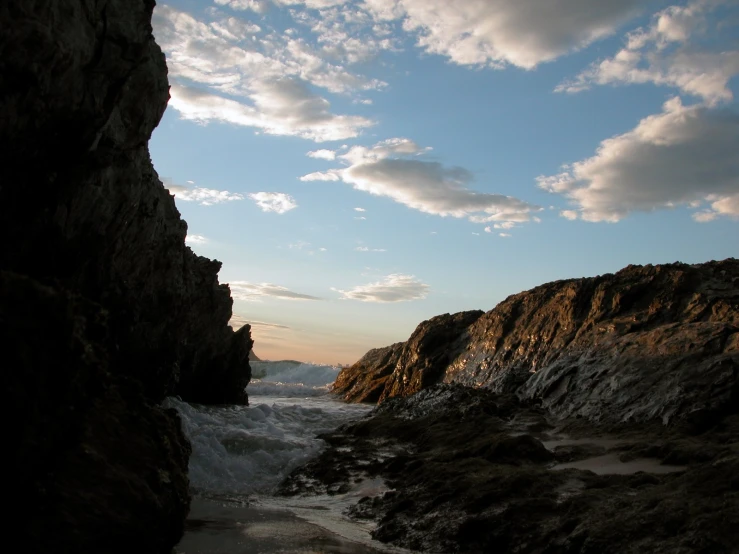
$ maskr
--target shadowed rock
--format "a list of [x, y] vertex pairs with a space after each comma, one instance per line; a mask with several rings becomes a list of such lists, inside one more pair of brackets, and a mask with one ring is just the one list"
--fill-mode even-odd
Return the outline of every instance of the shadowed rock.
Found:
[[252, 346], [249, 325], [234, 333], [228, 325], [232, 304], [228, 286], [217, 282], [221, 264], [196, 255], [185, 245], [186, 225], [152, 166], [147, 144], [167, 105], [168, 89], [166, 61], [151, 33], [152, 0], [58, 0], [54, 2], [7, 0], [0, 4], [0, 232], [5, 240], [0, 252], [0, 321], [6, 398], [12, 419], [10, 504], [15, 515], [10, 526], [22, 542], [21, 552], [168, 553], [181, 535], [189, 501], [186, 472], [189, 449], [175, 414], [157, 407], [166, 394], [177, 394], [187, 401], [211, 403], [246, 403], [244, 388], [250, 379], [248, 356]]

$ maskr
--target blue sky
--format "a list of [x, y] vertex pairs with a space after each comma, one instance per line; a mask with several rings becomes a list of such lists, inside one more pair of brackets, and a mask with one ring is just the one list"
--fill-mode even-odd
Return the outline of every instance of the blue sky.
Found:
[[699, 262], [739, 255], [739, 89], [739, 1], [729, 0], [591, 2], [587, 0], [284, 0], [175, 0], [158, 4], [154, 14], [154, 35], [168, 57], [171, 102], [150, 144], [153, 162], [189, 226], [188, 243], [196, 253], [224, 262], [219, 279], [232, 285], [235, 327], [251, 322], [257, 356], [350, 364], [370, 349], [406, 339], [420, 321], [441, 313], [490, 308], [509, 295], [551, 280], [611, 273], [631, 263]]

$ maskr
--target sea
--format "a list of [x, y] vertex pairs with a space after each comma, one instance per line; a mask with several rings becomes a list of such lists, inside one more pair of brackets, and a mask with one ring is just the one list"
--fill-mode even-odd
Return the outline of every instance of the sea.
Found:
[[[373, 406], [345, 403], [330, 393], [340, 368], [336, 366], [290, 361], [251, 361], [252, 379], [247, 388], [249, 406], [207, 406], [187, 403], [176, 398], [168, 398], [163, 406], [176, 409], [181, 418], [184, 432], [192, 444], [189, 473], [193, 503], [190, 517], [205, 523], [206, 533], [199, 528], [187, 532], [177, 551], [182, 554], [224, 552], [399, 552], [403, 550], [379, 545], [369, 537], [374, 524], [353, 521], [346, 516], [346, 509], [362, 497], [383, 494], [387, 489], [381, 481], [371, 479], [359, 482], [346, 495], [318, 497], [278, 497], [273, 494], [279, 485], [292, 470], [318, 455], [327, 446], [318, 436], [343, 424], [365, 417]], [[301, 533], [324, 546], [308, 545], [309, 540], [295, 539]], [[316, 536], [315, 529], [321, 528], [320, 541]]]

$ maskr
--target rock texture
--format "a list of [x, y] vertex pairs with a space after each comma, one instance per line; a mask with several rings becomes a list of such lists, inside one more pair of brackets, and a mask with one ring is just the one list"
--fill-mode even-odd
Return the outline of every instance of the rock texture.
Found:
[[[355, 502], [347, 513], [360, 520], [375, 520], [375, 539], [421, 552], [451, 553], [588, 554], [735, 554], [739, 538], [739, 415], [728, 416], [702, 432], [692, 425], [672, 426], [633, 424], [596, 428], [581, 419], [555, 428], [546, 410], [509, 394], [497, 394], [485, 389], [439, 384], [411, 396], [390, 398], [373, 411], [373, 416], [321, 436], [330, 446], [319, 458], [294, 471], [281, 488], [282, 495], [325, 494], [341, 497], [340, 502]], [[362, 485], [362, 481], [379, 482], [379, 477], [386, 486], [384, 491]], [[568, 467], [580, 462], [593, 470]], [[368, 494], [357, 501], [358, 490]], [[612, 461], [604, 465], [602, 454]]]
[[358, 402], [377, 402], [393, 396], [405, 396], [437, 383], [443, 379], [446, 368], [460, 353], [470, 340], [468, 328], [483, 315], [483, 311], [470, 311], [454, 314], [444, 314], [423, 322], [418, 326], [407, 342], [394, 344], [388, 347], [371, 350], [352, 366], [341, 370], [333, 387], [334, 392], [343, 395], [346, 400]]
[[[466, 327], [455, 327], [446, 346], [449, 361], [428, 365], [422, 347], [424, 334], [436, 329], [424, 321], [409, 341], [390, 348], [406, 353], [405, 364], [393, 359], [374, 364], [372, 354], [339, 375], [336, 390], [350, 400], [384, 398], [414, 393], [425, 384], [439, 381], [484, 387], [500, 393], [514, 392], [525, 399], [535, 399], [558, 416], [580, 416], [603, 422], [659, 420], [666, 423], [678, 417], [710, 417], [706, 414], [739, 410], [739, 260], [730, 259], [697, 265], [677, 264], [627, 267], [615, 274], [553, 282], [510, 297]], [[368, 377], [381, 374], [382, 383]], [[431, 368], [428, 379], [421, 376]]]
[[248, 356], [252, 346], [249, 325], [234, 333], [228, 325], [232, 303], [227, 285], [218, 284], [219, 262], [196, 256], [184, 243], [187, 227], [151, 165], [147, 143], [167, 104], [168, 88], [165, 58], [154, 41], [150, 23], [154, 0], [56, 0], [6, 0], [0, 4], [0, 203], [0, 232], [5, 240], [0, 252], [0, 316], [4, 378], [13, 431], [10, 505], [21, 519], [12, 525], [28, 552], [168, 552], [181, 534], [188, 503], [186, 469], [189, 449], [175, 414], [157, 407], [166, 394], [178, 394], [185, 400], [207, 403], [244, 403], [250, 374]]

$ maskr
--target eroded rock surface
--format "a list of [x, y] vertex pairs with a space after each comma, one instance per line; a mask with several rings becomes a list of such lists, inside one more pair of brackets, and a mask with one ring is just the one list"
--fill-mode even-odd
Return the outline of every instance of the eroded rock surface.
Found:
[[[409, 341], [392, 347], [407, 354], [403, 364], [396, 362], [392, 369], [364, 359], [342, 373], [335, 389], [350, 400], [365, 399], [367, 376], [381, 371], [383, 381], [372, 380], [372, 398], [382, 399], [414, 393], [426, 383], [441, 381], [483, 387], [498, 392], [515, 392], [523, 398], [539, 400], [550, 412], [563, 416], [582, 416], [603, 422], [660, 420], [664, 422], [693, 413], [733, 411], [739, 407], [739, 260], [731, 259], [696, 265], [678, 264], [627, 267], [615, 274], [553, 282], [510, 297], [469, 325], [461, 334], [451, 328], [447, 344], [448, 360], [428, 366], [422, 353], [423, 336], [434, 328], [422, 323]], [[421, 377], [431, 368], [429, 380]], [[341, 383], [353, 383], [349, 389]]]
[[0, 229], [5, 242], [0, 251], [0, 291], [4, 378], [14, 430], [9, 449], [13, 463], [9, 504], [17, 517], [11, 527], [27, 552], [168, 552], [180, 536], [189, 501], [186, 472], [189, 449], [175, 414], [157, 407], [166, 394], [177, 394], [189, 401], [209, 403], [243, 403], [250, 374], [248, 356], [252, 346], [249, 325], [234, 333], [228, 324], [232, 309], [229, 289], [216, 278], [221, 263], [195, 255], [184, 243], [187, 227], [151, 165], [147, 144], [167, 105], [168, 87], [165, 58], [154, 40], [150, 23], [154, 0], [60, 0], [53, 2], [10, 0], [0, 3]]
[[[284, 495], [307, 494], [349, 495], [359, 481], [383, 479], [387, 492], [361, 498], [350, 508], [348, 516], [376, 522], [374, 538], [420, 552], [465, 553], [515, 552], [522, 554], [546, 554], [735, 553], [739, 538], [739, 415], [727, 416], [704, 429], [688, 423], [666, 429], [659, 425], [629, 424], [596, 427], [584, 420], [553, 421], [542, 407], [520, 400], [516, 396], [456, 385], [436, 385], [409, 397], [392, 398], [381, 404], [369, 417], [322, 436], [330, 446], [319, 458], [292, 473], [280, 490]], [[603, 472], [578, 469], [557, 469], [567, 462], [597, 460], [605, 453], [632, 470]]]
[[371, 350], [352, 366], [341, 370], [333, 387], [334, 392], [343, 396], [347, 401], [362, 402], [378, 402], [390, 397], [409, 395], [441, 381], [449, 364], [463, 351], [470, 339], [468, 328], [484, 314], [478, 310], [437, 316], [421, 323], [406, 343], [396, 343], [388, 347]]

